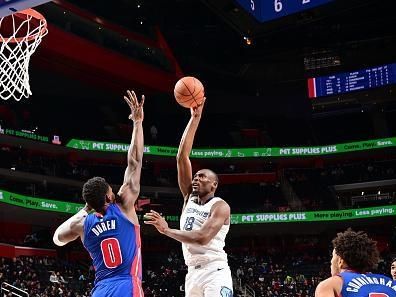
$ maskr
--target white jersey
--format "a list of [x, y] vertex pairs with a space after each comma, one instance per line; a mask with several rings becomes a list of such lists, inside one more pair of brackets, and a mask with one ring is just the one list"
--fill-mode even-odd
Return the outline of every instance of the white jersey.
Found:
[[[225, 245], [225, 239], [230, 227], [229, 225], [223, 225], [219, 231], [210, 242], [205, 245], [195, 244], [190, 244], [182, 243], [182, 248], [186, 266], [195, 266], [208, 263], [214, 261], [223, 261], [227, 264], [227, 255], [223, 249]], [[193, 230], [199, 230], [205, 222], [210, 216], [212, 206], [219, 201], [224, 201], [220, 198], [214, 197], [208, 201], [204, 205], [200, 205], [194, 201], [198, 198], [190, 196], [181, 215], [180, 222], [180, 230], [190, 231]]]

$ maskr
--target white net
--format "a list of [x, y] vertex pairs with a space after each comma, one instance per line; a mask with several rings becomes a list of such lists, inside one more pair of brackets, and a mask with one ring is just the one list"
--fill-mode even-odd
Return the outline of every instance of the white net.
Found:
[[33, 54], [44, 36], [48, 33], [46, 20], [37, 12], [31, 9], [28, 9], [0, 19], [0, 96], [3, 100], [7, 100], [13, 98], [18, 101], [24, 97], [27, 98], [32, 94], [30, 89], [29, 80], [29, 64], [31, 55]]

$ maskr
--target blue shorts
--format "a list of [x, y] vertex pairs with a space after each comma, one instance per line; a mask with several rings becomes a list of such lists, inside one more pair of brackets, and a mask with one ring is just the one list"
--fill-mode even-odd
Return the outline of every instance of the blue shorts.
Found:
[[125, 277], [115, 277], [99, 281], [94, 287], [92, 291], [92, 297], [142, 297], [144, 296], [142, 288], [140, 279], [129, 276]]

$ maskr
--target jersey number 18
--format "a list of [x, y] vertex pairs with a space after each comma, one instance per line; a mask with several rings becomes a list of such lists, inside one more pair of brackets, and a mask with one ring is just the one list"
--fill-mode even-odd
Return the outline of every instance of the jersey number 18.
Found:
[[193, 227], [193, 222], [194, 224], [195, 218], [193, 217], [187, 217], [183, 229], [187, 231], [191, 231]]

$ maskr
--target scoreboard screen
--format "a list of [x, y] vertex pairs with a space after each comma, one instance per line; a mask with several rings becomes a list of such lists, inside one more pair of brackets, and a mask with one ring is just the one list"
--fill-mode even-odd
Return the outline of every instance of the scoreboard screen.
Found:
[[23, 10], [29, 8], [34, 7], [47, 2], [49, 2], [52, 0], [0, 0], [0, 18], [7, 16], [14, 13], [14, 12]]
[[380, 87], [392, 84], [396, 84], [396, 63], [394, 63], [360, 70], [352, 72], [340, 73], [329, 76], [325, 76], [308, 79], [308, 92], [309, 98], [314, 98], [326, 96], [330, 96], [340, 94]]
[[242, 7], [256, 18], [259, 22], [264, 22], [276, 19], [285, 16], [309, 9], [334, 1], [335, 0], [236, 0]]

